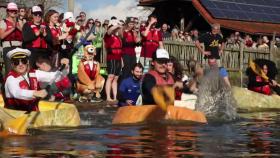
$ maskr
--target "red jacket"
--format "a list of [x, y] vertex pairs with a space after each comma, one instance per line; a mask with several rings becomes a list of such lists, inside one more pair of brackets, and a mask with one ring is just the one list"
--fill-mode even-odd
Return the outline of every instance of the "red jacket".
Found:
[[136, 55], [135, 48], [136, 44], [135, 37], [133, 33], [133, 31], [124, 31], [123, 34], [123, 54], [125, 54], [129, 55], [134, 56]]
[[85, 61], [82, 61], [84, 66], [84, 69], [86, 73], [89, 77], [91, 80], [95, 80], [97, 72], [97, 65], [94, 61], [92, 66], [93, 66], [92, 70], [91, 71], [89, 62]]
[[[159, 46], [159, 42], [162, 41], [162, 37], [160, 31], [155, 29], [151, 29], [146, 37], [142, 37], [142, 46], [141, 55], [139, 56], [144, 57], [152, 58], [153, 53], [156, 51]], [[145, 31], [144, 29], [142, 32]]]
[[[33, 100], [26, 100], [15, 98], [6, 98], [5, 105], [4, 107], [6, 108], [19, 110], [30, 111], [30, 110], [35, 111], [39, 111], [38, 104], [38, 99], [34, 98]], [[23, 89], [32, 90], [38, 90], [39, 88], [39, 84], [35, 75], [35, 70], [30, 70], [28, 73], [28, 79], [24, 79], [24, 77], [19, 84], [19, 87]], [[4, 81], [4, 86], [6, 81], [6, 80], [9, 76], [13, 76], [15, 78], [22, 77], [19, 74], [12, 70], [12, 71], [9, 72]], [[28, 83], [26, 80], [29, 80], [29, 85]]]
[[122, 43], [121, 39], [117, 36], [112, 34], [112, 35], [105, 34], [104, 38], [105, 46], [105, 47], [107, 51], [107, 60], [121, 60], [122, 50]]
[[[269, 83], [265, 84], [267, 85], [256, 87], [251, 87], [250, 90], [260, 93], [268, 95], [271, 95], [272, 91], [271, 93], [271, 89]], [[265, 82], [264, 79], [259, 76], [256, 76], [256, 82], [259, 83], [263, 83]]]
[[[16, 28], [15, 30], [6, 37], [2, 40], [4, 41], [22, 41], [22, 32], [18, 29]], [[4, 23], [5, 22], [7, 27], [5, 31], [6, 32], [13, 28], [13, 23], [8, 20], [4, 19]]]
[[[45, 48], [49, 47], [47, 46], [47, 42], [46, 41], [43, 37], [39, 36], [35, 39], [37, 40], [32, 41], [32, 43], [27, 45], [26, 47], [31, 48]], [[42, 23], [39, 27], [32, 22], [28, 22], [29, 27], [30, 26], [34, 33], [35, 33], [35, 32], [40, 30], [40, 27], [45, 27], [47, 26], [43, 24]]]

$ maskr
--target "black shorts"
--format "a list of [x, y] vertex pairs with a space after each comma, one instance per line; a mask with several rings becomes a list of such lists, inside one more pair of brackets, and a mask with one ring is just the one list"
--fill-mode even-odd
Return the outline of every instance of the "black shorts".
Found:
[[121, 73], [121, 60], [110, 60], [108, 61], [107, 62], [107, 70], [108, 74], [112, 74], [116, 76], [119, 76]]

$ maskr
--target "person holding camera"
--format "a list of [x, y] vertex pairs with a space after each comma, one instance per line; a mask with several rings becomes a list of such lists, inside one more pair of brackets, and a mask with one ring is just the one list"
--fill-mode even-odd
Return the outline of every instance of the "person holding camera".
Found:
[[42, 9], [38, 6], [33, 6], [32, 9], [32, 21], [24, 24], [22, 32], [23, 34], [23, 47], [28, 49], [31, 51], [30, 62], [30, 66], [33, 68], [37, 67], [36, 66], [36, 59], [39, 57], [47, 58], [49, 59], [51, 55], [52, 41], [52, 34], [50, 29], [47, 25], [42, 22], [42, 15], [43, 17]]

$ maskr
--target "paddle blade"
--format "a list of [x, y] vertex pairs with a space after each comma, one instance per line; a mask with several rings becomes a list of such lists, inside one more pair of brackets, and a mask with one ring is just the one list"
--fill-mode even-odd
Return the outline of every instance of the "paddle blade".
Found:
[[24, 115], [24, 116], [19, 117], [15, 119], [7, 121], [5, 124], [5, 130], [9, 131], [11, 133], [22, 135], [28, 134], [26, 132], [28, 125], [28, 115]]
[[263, 71], [256, 63], [251, 60], [249, 60], [249, 66], [256, 75], [260, 76], [267, 81], [269, 80], [269, 79], [265, 73]]
[[175, 95], [175, 91], [173, 87], [171, 86], [156, 86], [152, 88], [152, 95], [156, 104], [157, 105], [164, 111], [168, 110], [167, 109], [168, 104], [169, 105], [173, 105], [174, 103]]

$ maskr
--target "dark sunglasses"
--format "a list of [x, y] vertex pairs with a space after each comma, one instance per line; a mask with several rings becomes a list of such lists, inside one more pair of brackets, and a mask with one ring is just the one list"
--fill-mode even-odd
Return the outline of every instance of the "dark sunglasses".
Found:
[[23, 64], [27, 64], [28, 63], [28, 59], [27, 58], [23, 58], [21, 59], [12, 59], [12, 61], [13, 65], [18, 66], [21, 62]]
[[18, 11], [16, 10], [8, 10], [8, 12], [14, 13], [18, 13]]
[[42, 15], [42, 13], [33, 13], [34, 16], [41, 17]]
[[167, 64], [168, 62], [168, 60], [166, 59], [158, 59], [155, 61], [159, 64]]

